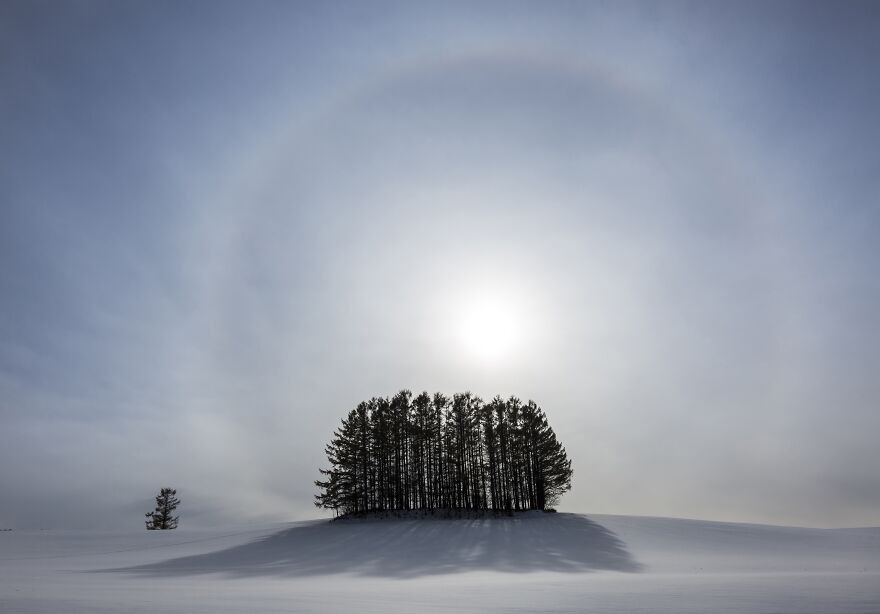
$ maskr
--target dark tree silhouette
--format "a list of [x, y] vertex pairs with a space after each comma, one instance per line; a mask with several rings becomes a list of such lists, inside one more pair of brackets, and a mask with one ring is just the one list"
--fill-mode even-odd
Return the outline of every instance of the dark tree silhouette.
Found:
[[162, 488], [156, 498], [156, 507], [154, 511], [146, 513], [146, 526], [147, 530], [165, 530], [176, 529], [178, 524], [178, 516], [171, 516], [180, 503], [180, 501], [176, 496], [176, 490], [171, 488]]
[[345, 417], [325, 449], [330, 467], [319, 471], [324, 478], [314, 482], [319, 489], [315, 505], [343, 514], [373, 511], [456, 509], [506, 511], [544, 509], [554, 505], [571, 486], [571, 462], [549, 425], [542, 409], [531, 401], [524, 405], [515, 396], [505, 400], [498, 396], [487, 404], [471, 393], [455, 394], [451, 399], [439, 393], [432, 396], [424, 392], [414, 398], [410, 391], [404, 390], [389, 398], [375, 398], [361, 403]]

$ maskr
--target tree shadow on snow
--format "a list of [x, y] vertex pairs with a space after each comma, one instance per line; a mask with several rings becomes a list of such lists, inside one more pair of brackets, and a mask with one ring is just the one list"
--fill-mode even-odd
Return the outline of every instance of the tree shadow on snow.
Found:
[[246, 544], [206, 554], [176, 558], [153, 564], [105, 571], [125, 572], [157, 577], [219, 573], [235, 577], [255, 577], [262, 576], [293, 577], [345, 573], [366, 576], [405, 578], [472, 571], [529, 572], [545, 571], [582, 572], [601, 570], [636, 572], [641, 568], [615, 533], [579, 514], [538, 514], [486, 519], [345, 520], [337, 522], [321, 521], [304, 523]]

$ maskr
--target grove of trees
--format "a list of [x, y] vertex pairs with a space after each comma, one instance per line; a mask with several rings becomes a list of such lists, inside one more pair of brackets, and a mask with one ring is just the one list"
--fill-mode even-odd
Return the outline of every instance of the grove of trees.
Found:
[[315, 498], [315, 506], [334, 510], [338, 514], [354, 514], [373, 511], [454, 509], [499, 511], [542, 510], [556, 504], [562, 494], [570, 489], [572, 475], [571, 462], [549, 425], [543, 410], [532, 401], [524, 404], [514, 396], [506, 400], [498, 397], [487, 403], [470, 393], [455, 394], [450, 398], [439, 393], [430, 396], [426, 391], [414, 397], [410, 391], [404, 390], [389, 398], [375, 398], [362, 402], [345, 417], [325, 449], [330, 467], [320, 470], [323, 477], [314, 483], [320, 489]]

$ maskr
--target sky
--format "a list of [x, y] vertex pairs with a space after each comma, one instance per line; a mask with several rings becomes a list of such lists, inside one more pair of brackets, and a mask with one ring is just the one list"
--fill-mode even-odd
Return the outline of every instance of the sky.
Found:
[[824, 527], [880, 525], [880, 152], [880, 9], [872, 2], [540, 2], [181, 2], [8, 0], [0, 4], [0, 493], [0, 528], [140, 528], [160, 486], [177, 487], [182, 527], [321, 517], [311, 503], [325, 445], [342, 417], [362, 400], [406, 389], [521, 397], [540, 403], [574, 464], [573, 489], [563, 498], [560, 511], [683, 517]]

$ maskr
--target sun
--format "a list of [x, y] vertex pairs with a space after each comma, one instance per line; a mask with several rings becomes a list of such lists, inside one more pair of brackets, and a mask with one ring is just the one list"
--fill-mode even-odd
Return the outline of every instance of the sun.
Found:
[[495, 296], [477, 296], [462, 305], [459, 324], [459, 334], [462, 345], [469, 358], [484, 364], [497, 364], [509, 361], [520, 347], [523, 334], [523, 321], [515, 302]]

